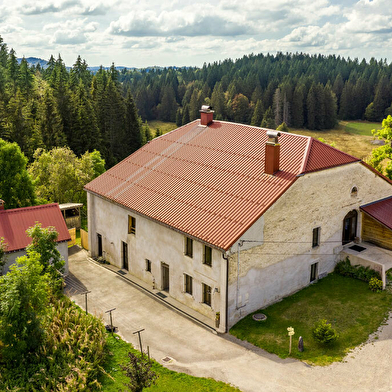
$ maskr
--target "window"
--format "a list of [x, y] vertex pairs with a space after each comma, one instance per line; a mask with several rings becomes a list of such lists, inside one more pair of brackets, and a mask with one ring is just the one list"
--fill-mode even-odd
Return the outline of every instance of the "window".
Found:
[[192, 259], [193, 255], [193, 240], [191, 238], [187, 237], [185, 239], [185, 255], [191, 257]]
[[192, 295], [193, 291], [193, 281], [192, 277], [186, 274], [184, 274], [184, 284], [185, 292], [191, 295]]
[[353, 186], [350, 193], [351, 193], [352, 196], [357, 196], [358, 192], [358, 188], [355, 186]]
[[132, 217], [133, 216], [128, 216], [128, 234], [135, 234], [136, 230], [136, 218]]
[[203, 295], [202, 302], [210, 306], [211, 306], [211, 287], [203, 283], [202, 286]]
[[312, 247], [313, 248], [318, 247], [320, 244], [320, 227], [318, 227], [313, 229]]
[[146, 270], [147, 272], [151, 272], [151, 261], [147, 259], [146, 260]]
[[207, 266], [212, 266], [212, 248], [205, 246], [204, 249], [204, 264], [209, 265]]
[[316, 280], [318, 276], [318, 263], [315, 263], [311, 265], [311, 271], [310, 278], [310, 282], [312, 282]]

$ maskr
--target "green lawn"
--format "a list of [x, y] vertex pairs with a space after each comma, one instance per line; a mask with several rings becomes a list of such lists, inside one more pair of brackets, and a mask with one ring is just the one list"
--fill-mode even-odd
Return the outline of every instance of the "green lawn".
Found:
[[159, 128], [162, 132], [164, 134], [173, 130], [177, 128], [176, 123], [172, 122], [165, 122], [157, 120], [152, 120], [154, 121], [148, 121], [148, 124], [154, 136], [156, 133], [157, 128]]
[[[153, 370], [158, 374], [157, 384], [143, 391], [165, 392], [204, 391], [234, 392], [239, 390], [227, 384], [208, 378], [200, 378], [191, 376], [183, 373], [179, 373], [172, 371], [153, 361]], [[125, 342], [119, 338], [113, 337], [109, 334], [108, 337], [108, 349], [110, 354], [104, 366], [105, 371], [115, 380], [113, 381], [107, 376], [101, 376], [102, 390], [106, 392], [118, 392], [120, 388], [124, 389], [124, 383], [130, 380], [122, 373], [119, 365], [126, 363], [128, 351], [136, 352], [132, 347], [132, 345]]]
[[347, 132], [356, 134], [361, 135], [372, 136], [372, 132], [370, 132], [374, 129], [380, 129], [381, 127], [381, 123], [370, 122], [364, 121], [351, 121], [345, 122], [341, 121], [340, 124], [345, 128], [343, 128], [345, 132]]
[[[386, 291], [375, 293], [369, 290], [367, 283], [340, 275], [330, 274], [329, 276], [272, 306], [261, 311], [268, 316], [267, 320], [262, 322], [254, 321], [250, 315], [246, 317], [235, 325], [229, 332], [235, 336], [251, 343], [283, 358], [288, 357], [289, 339], [287, 335], [287, 327], [293, 327], [295, 332], [291, 357], [297, 358], [316, 365], [325, 365], [342, 360], [348, 351], [366, 341], [370, 333], [375, 332], [387, 315], [392, 306], [392, 295]], [[340, 335], [337, 341], [333, 346], [325, 347], [318, 344], [313, 340], [311, 330], [318, 319], [327, 319]], [[303, 353], [298, 353], [297, 346], [299, 336], [303, 337], [305, 349]]]

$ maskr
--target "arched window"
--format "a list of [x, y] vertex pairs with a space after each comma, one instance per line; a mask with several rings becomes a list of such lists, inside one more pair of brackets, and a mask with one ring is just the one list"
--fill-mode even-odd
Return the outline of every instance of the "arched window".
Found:
[[354, 240], [356, 236], [357, 228], [357, 218], [358, 214], [356, 210], [351, 210], [345, 217], [343, 221], [343, 228], [342, 241], [343, 245], [348, 243]]

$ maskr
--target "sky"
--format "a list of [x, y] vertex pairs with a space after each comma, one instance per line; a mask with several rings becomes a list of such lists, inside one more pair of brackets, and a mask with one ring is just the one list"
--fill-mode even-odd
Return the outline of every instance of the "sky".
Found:
[[161, 66], [201, 66], [206, 63], [232, 58], [239, 58], [246, 54], [292, 52], [334, 54], [352, 58], [371, 58], [392, 60], [392, 21], [391, 0], [231, 0], [158, 0], [104, 0], [0, 0], [0, 35], [9, 48], [14, 48], [18, 57], [39, 57], [47, 60], [52, 53], [56, 59], [60, 53], [67, 66], [72, 66], [79, 54], [91, 66], [109, 66], [114, 62], [116, 66], [138, 67]]

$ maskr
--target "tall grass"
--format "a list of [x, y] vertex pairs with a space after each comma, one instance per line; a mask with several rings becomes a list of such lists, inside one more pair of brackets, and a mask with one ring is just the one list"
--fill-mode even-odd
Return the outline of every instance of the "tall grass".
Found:
[[101, 390], [101, 385], [97, 380], [99, 373], [103, 371], [101, 365], [105, 357], [106, 336], [104, 326], [100, 320], [90, 315], [86, 315], [81, 309], [77, 307], [65, 296], [60, 299], [54, 299], [51, 307], [48, 311], [45, 330], [46, 338], [44, 343], [28, 366], [18, 369], [9, 369], [5, 366], [0, 366], [0, 390], [23, 391], [29, 392], [42, 391], [52, 391], [65, 392]]

